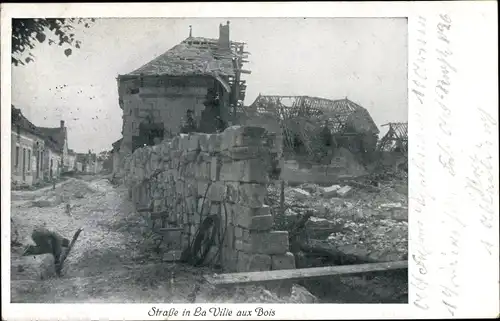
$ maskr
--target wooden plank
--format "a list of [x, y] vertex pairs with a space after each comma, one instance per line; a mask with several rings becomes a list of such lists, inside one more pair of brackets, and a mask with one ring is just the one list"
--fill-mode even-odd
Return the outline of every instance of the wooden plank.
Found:
[[216, 275], [215, 276], [205, 275], [204, 278], [211, 284], [217, 286], [244, 284], [267, 282], [284, 281], [297, 281], [305, 279], [315, 279], [343, 275], [357, 274], [371, 272], [394, 270], [403, 269], [407, 269], [408, 265], [408, 261], [397, 261], [395, 262], [388, 262], [337, 266], [333, 266], [310, 268], [299, 269], [279, 270], [256, 272], [232, 273]]
[[67, 249], [62, 254], [60, 260], [60, 268], [61, 272], [64, 264], [64, 263], [70, 252], [77, 240], [80, 234], [83, 230], [83, 228], [79, 228], [75, 233]]

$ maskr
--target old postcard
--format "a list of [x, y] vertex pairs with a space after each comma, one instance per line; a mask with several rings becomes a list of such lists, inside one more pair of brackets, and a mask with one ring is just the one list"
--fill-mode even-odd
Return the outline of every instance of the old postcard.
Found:
[[2, 4], [2, 213], [2, 253], [2, 298], [3, 316], [8, 320], [69, 318], [146, 319], [328, 319], [496, 317], [499, 313], [498, 190], [498, 120], [496, 2], [475, 3], [296, 3], [72, 4]]

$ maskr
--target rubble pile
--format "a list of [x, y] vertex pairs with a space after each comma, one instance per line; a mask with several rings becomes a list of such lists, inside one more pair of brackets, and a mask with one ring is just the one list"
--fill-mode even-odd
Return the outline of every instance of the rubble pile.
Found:
[[363, 258], [369, 261], [394, 261], [407, 259], [408, 251], [408, 214], [407, 177], [404, 173], [389, 173], [388, 172], [357, 180], [324, 187], [312, 184], [303, 184], [297, 187], [285, 186], [285, 207], [284, 216], [280, 211], [280, 189], [279, 184], [268, 186], [268, 201], [272, 208], [275, 215], [275, 225], [284, 225], [289, 227], [302, 215], [308, 212], [313, 212], [312, 216], [305, 225], [305, 236], [308, 240], [312, 239], [330, 245], [341, 252]]

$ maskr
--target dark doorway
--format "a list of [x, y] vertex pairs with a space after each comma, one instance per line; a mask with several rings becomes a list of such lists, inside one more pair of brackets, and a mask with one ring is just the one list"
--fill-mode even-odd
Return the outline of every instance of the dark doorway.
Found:
[[151, 146], [158, 144], [163, 140], [164, 136], [164, 127], [163, 123], [141, 123], [139, 126], [139, 136], [133, 136], [133, 151], [138, 148], [142, 147], [146, 145]]

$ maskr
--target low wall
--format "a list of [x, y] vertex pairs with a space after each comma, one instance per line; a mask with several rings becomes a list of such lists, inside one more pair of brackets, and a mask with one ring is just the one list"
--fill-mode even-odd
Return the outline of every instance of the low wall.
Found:
[[278, 269], [295, 268], [295, 262], [293, 254], [289, 252], [288, 232], [284, 231], [272, 231], [273, 218], [269, 207], [264, 202], [272, 169], [276, 167], [278, 154], [275, 134], [268, 133], [264, 128], [232, 126], [219, 134], [199, 134], [181, 135], [155, 146], [140, 148], [124, 159], [124, 179], [133, 200], [137, 207], [146, 207], [152, 204], [155, 211], [169, 210], [168, 223], [173, 226], [181, 226], [185, 228], [176, 235], [172, 232], [172, 240], [178, 239], [178, 246], [183, 249], [187, 248], [191, 243], [200, 224], [209, 214], [216, 214], [220, 221], [223, 240], [212, 246], [213, 261], [220, 263], [224, 270], [229, 272], [260, 271]]

